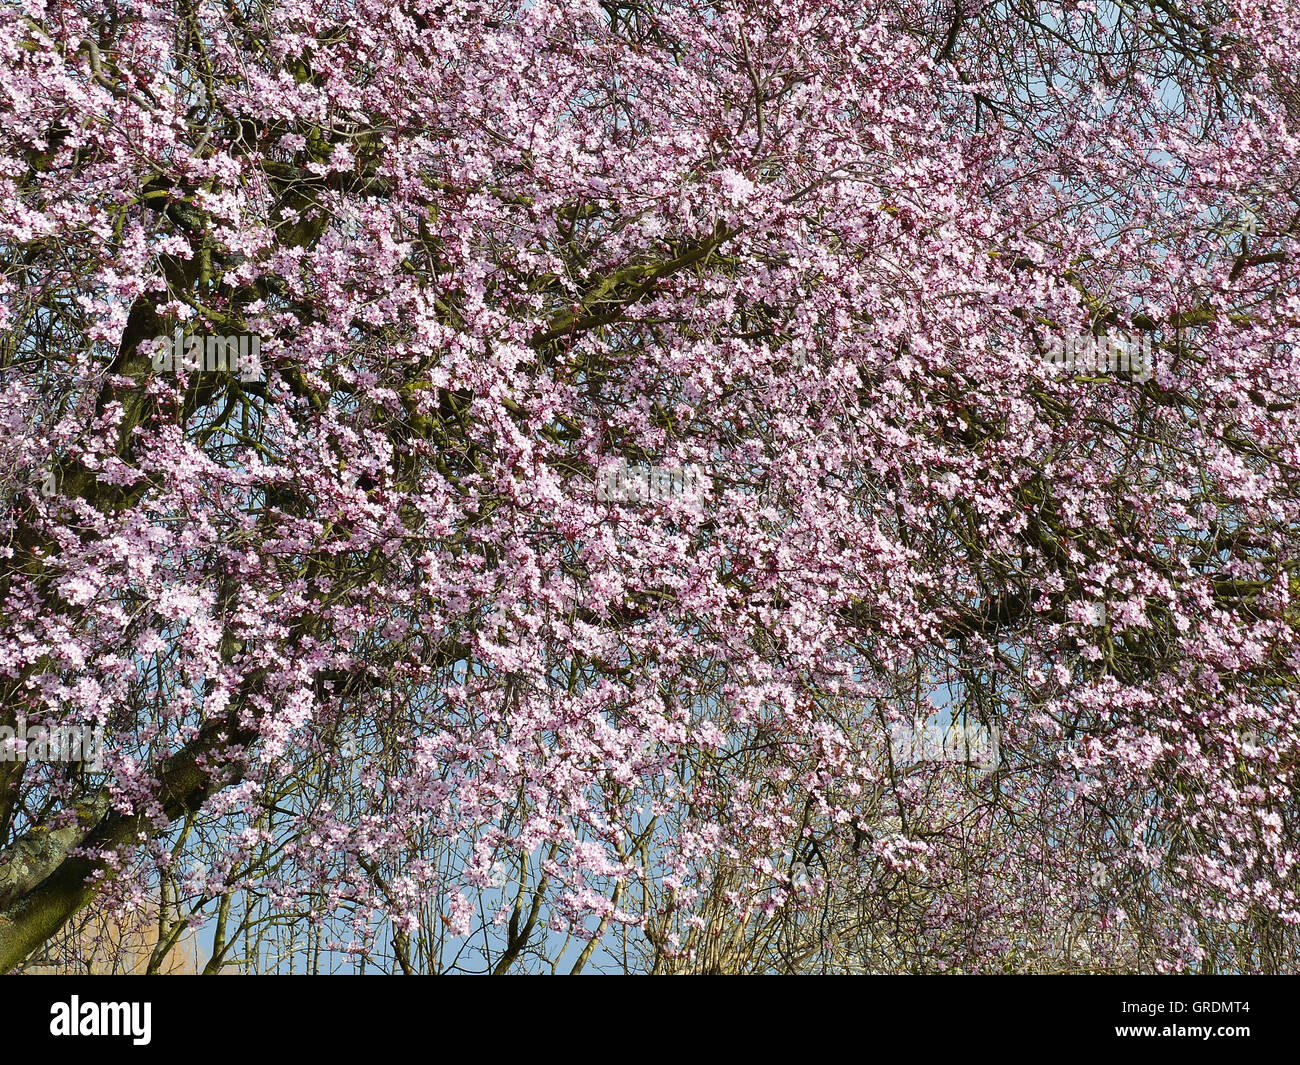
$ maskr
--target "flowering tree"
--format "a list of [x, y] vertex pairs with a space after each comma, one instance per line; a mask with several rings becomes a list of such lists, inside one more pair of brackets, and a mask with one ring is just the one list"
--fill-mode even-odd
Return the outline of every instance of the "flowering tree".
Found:
[[[84, 907], [158, 912], [161, 945], [210, 920], [211, 964], [326, 968], [342, 955], [393, 970], [878, 971], [1276, 971], [1297, 966], [1300, 489], [1297, 226], [1300, 215], [1300, 15], [1284, 0], [1037, 2], [290, 0], [28, 0], [0, 13], [0, 447], [9, 479], [0, 542], [0, 724], [14, 734], [0, 767], [0, 971], [16, 968]], [[890, 731], [916, 721], [955, 720], [997, 738], [994, 763], [902, 758]], [[96, 763], [28, 757], [19, 732], [34, 726], [103, 730]], [[1061, 368], [1049, 355], [1079, 336], [1145, 347], [1153, 363]], [[657, 471], [638, 494], [603, 490], [612, 466]], [[255, 337], [260, 363], [182, 358], [184, 348], [248, 353]], [[670, 490], [685, 469], [707, 475], [690, 495]]]

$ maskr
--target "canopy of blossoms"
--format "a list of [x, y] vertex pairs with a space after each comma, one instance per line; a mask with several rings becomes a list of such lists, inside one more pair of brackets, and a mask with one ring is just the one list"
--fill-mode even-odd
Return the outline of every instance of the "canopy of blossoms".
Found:
[[[172, 913], [177, 929], [215, 921], [217, 963], [239, 956], [277, 914], [292, 956], [354, 957], [398, 971], [616, 968], [627, 971], [1280, 971], [1298, 959], [1300, 575], [1300, 11], [1290, 1], [642, 0], [285, 0], [28, 0], [0, 14], [0, 748], [0, 971], [16, 967], [84, 907]], [[94, 762], [21, 757], [35, 727], [101, 730]], [[899, 733], [956, 722], [980, 756], [921, 758]]]

